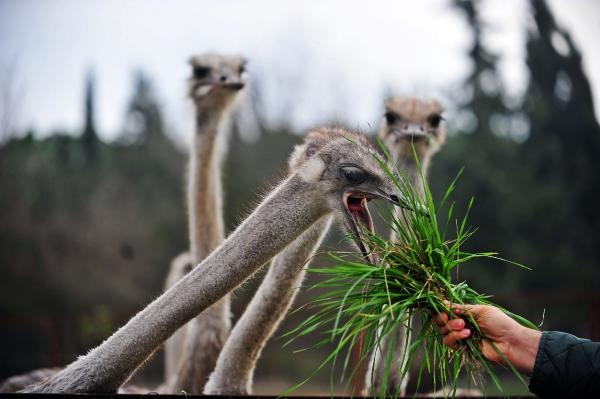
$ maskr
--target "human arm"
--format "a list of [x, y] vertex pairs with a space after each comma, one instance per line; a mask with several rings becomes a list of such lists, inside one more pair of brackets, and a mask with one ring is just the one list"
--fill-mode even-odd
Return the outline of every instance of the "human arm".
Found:
[[543, 398], [600, 398], [600, 343], [576, 337], [567, 333], [555, 331], [545, 331], [542, 335], [533, 373], [530, 378], [529, 387], [530, 391]]
[[[490, 361], [504, 363], [504, 356], [518, 370], [531, 376], [529, 386], [531, 392], [543, 398], [561, 398], [565, 397], [590, 398], [600, 398], [600, 343], [576, 337], [566, 333], [554, 331], [541, 332], [522, 326], [499, 309], [492, 306], [480, 305], [453, 305], [453, 312], [456, 317], [451, 319], [447, 314], [440, 314], [434, 317], [434, 323], [439, 326], [444, 344], [452, 348], [458, 348], [460, 341], [468, 338], [472, 334], [464, 319], [468, 314], [475, 318], [481, 331], [488, 338], [481, 341], [483, 354]], [[499, 355], [497, 350], [492, 346], [492, 342], [505, 356]]]

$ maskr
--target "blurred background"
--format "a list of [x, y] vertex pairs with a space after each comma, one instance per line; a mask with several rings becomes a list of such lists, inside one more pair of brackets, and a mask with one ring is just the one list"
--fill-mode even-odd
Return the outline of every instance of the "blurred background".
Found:
[[[473, 249], [499, 251], [501, 256], [529, 265], [531, 272], [500, 263], [463, 265], [459, 278], [542, 326], [600, 340], [600, 206], [600, 128], [598, 124], [600, 81], [600, 1], [523, 0], [487, 1], [434, 0], [426, 2], [372, 1], [279, 2], [275, 1], [152, 1], [0, 0], [0, 327], [0, 379], [39, 367], [65, 365], [104, 339], [160, 293], [171, 259], [188, 247], [184, 193], [187, 148], [192, 136], [192, 111], [184, 95], [190, 55], [210, 51], [246, 55], [251, 86], [232, 123], [233, 134], [224, 173], [227, 227], [231, 231], [284, 169], [287, 156], [307, 128], [323, 124], [337, 124], [375, 134], [383, 113], [383, 99], [392, 95], [414, 95], [440, 98], [446, 105], [447, 144], [434, 159], [430, 179], [434, 194], [440, 196], [461, 167], [466, 167], [454, 198], [460, 207], [476, 197], [470, 221], [478, 230], [470, 243]], [[309, 375], [324, 357], [324, 352], [292, 353], [296, 346], [282, 348], [283, 340], [271, 340], [259, 364], [255, 392], [276, 394]], [[135, 378], [149, 386], [162, 382], [162, 354], [162, 350]], [[239, 317], [261, 275], [235, 293], [234, 312]], [[328, 392], [329, 371], [317, 375], [304, 392]], [[332, 233], [324, 249], [344, 248], [344, 239]], [[276, 334], [287, 331], [306, 315], [298, 312]], [[296, 304], [308, 301], [305, 293]]]

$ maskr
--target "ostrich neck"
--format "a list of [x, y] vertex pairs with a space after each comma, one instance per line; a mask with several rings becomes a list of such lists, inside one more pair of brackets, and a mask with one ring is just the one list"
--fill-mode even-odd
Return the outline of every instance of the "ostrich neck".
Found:
[[293, 302], [304, 277], [307, 265], [319, 247], [331, 224], [333, 216], [327, 215], [317, 221], [273, 259], [268, 272], [242, 316], [235, 326], [219, 356], [216, 366], [205, 389], [205, 394], [222, 395], [246, 395], [251, 393], [254, 369], [264, 346], [277, 328]]
[[[414, 188], [421, 197], [424, 197], [424, 187], [423, 182], [420, 175], [419, 166], [411, 153], [411, 156], [406, 158], [400, 158], [397, 160], [397, 164], [400, 170], [404, 171], [408, 177], [409, 181]], [[423, 178], [427, 178], [429, 163], [429, 156], [426, 154], [419, 158], [421, 169], [423, 173]]]
[[190, 174], [188, 196], [190, 219], [190, 247], [194, 262], [198, 263], [223, 241], [225, 236], [223, 219], [222, 200], [221, 166], [225, 153], [226, 131], [226, 121], [230, 113], [228, 109], [222, 109], [211, 111], [196, 109], [196, 123], [190, 159]]
[[[425, 196], [424, 185], [423, 179], [425, 179], [427, 179], [429, 164], [429, 154], [424, 154], [419, 158], [420, 166], [423, 174], [423, 178], [422, 180], [418, 164], [415, 159], [412, 153], [407, 157], [397, 156], [396, 161], [398, 168], [406, 174], [409, 182], [415, 190], [420, 199], [424, 199]], [[395, 207], [394, 211], [397, 217], [404, 218], [404, 211], [400, 207]], [[394, 229], [391, 230], [391, 241], [397, 241], [398, 239], [397, 235]]]
[[102, 344], [38, 387], [33, 387], [32, 392], [82, 393], [89, 392], [114, 392], [169, 336], [185, 323], [239, 285], [328, 211], [324, 201], [314, 200], [323, 196], [314, 187], [304, 182], [298, 176], [294, 175], [287, 179], [269, 195], [253, 213], [212, 253], [186, 276], [141, 311]]

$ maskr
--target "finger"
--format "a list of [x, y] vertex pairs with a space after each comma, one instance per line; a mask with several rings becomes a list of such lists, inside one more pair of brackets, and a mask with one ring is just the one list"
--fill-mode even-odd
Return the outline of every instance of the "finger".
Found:
[[457, 315], [462, 315], [467, 314], [471, 316], [474, 316], [478, 314], [482, 307], [480, 305], [460, 304], [453, 303], [451, 306], [453, 313]]
[[439, 331], [441, 335], [445, 335], [449, 333], [451, 331], [457, 331], [461, 330], [465, 328], [465, 321], [462, 319], [452, 319], [447, 322], [444, 326], [440, 327]]
[[457, 332], [454, 331], [445, 336], [442, 342], [447, 346], [453, 349], [459, 349], [461, 341], [468, 338], [471, 334], [471, 330], [465, 329]]
[[465, 323], [464, 319], [460, 318], [456, 318], [458, 319], [454, 319], [447, 321], [446, 326], [451, 330], [457, 331], [461, 330], [465, 328]]
[[450, 348], [457, 349], [459, 345], [459, 342], [463, 340], [468, 338], [471, 334], [471, 329], [463, 329], [458, 331], [452, 331], [446, 335], [443, 339], [443, 343]]
[[448, 322], [449, 316], [445, 313], [439, 313], [432, 318], [433, 323], [438, 326], [443, 326]]

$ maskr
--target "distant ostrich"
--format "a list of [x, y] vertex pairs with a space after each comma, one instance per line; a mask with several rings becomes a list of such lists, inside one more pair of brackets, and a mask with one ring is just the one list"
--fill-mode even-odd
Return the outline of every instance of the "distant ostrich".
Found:
[[[235, 231], [201, 263], [158, 298], [141, 311], [103, 343], [42, 383], [29, 387], [26, 392], [57, 393], [114, 393], [132, 374], [167, 338], [188, 321], [221, 298], [240, 284], [321, 218], [332, 213], [340, 219], [347, 230], [354, 233], [360, 231], [359, 223], [372, 227], [372, 221], [366, 205], [368, 198], [381, 198], [406, 207], [408, 202], [397, 192], [391, 179], [381, 170], [374, 157], [377, 148], [363, 135], [339, 129], [317, 129], [309, 133], [303, 145], [297, 147], [294, 156], [304, 153], [307, 158], [279, 184]], [[367, 251], [359, 237], [355, 235], [358, 246], [367, 257]]]
[[446, 132], [442, 124], [444, 109], [440, 102], [434, 99], [427, 100], [415, 97], [393, 97], [385, 101], [385, 112], [383, 121], [379, 131], [379, 136], [389, 149], [399, 168], [405, 172], [414, 186], [423, 197], [424, 191], [413, 151], [413, 146], [426, 178], [431, 158], [435, 153], [439, 151], [445, 142]]
[[[430, 162], [432, 155], [439, 151], [445, 142], [446, 132], [441, 123], [444, 109], [438, 101], [433, 99], [428, 100], [415, 97], [394, 97], [385, 101], [385, 113], [379, 132], [379, 137], [385, 144], [396, 161], [398, 168], [406, 173], [412, 185], [423, 198], [424, 188], [420, 175], [416, 156], [421, 165], [423, 176], [427, 177]], [[406, 344], [409, 338], [409, 331], [402, 326], [382, 344], [382, 348], [374, 353], [374, 361], [370, 363], [373, 367], [367, 375], [365, 395], [379, 394], [382, 388], [386, 367], [389, 367], [386, 394], [392, 396], [399, 394], [405, 395], [408, 378], [400, 379], [401, 371], [405, 364], [405, 358]], [[386, 365], [386, 348], [393, 340], [395, 350], [390, 367]], [[393, 230], [391, 239], [397, 242], [398, 238]], [[397, 211], [397, 217], [402, 217], [402, 213]]]
[[[226, 150], [228, 123], [237, 100], [245, 85], [245, 60], [240, 57], [225, 56], [217, 54], [205, 54], [192, 57], [190, 61], [192, 72], [189, 82], [189, 95], [195, 106], [195, 132], [191, 149], [188, 182], [188, 207], [191, 256], [181, 255], [174, 262], [167, 278], [167, 288], [179, 280], [189, 269], [189, 265], [197, 265], [225, 239], [222, 209], [222, 196], [221, 167]], [[231, 328], [230, 313], [230, 299], [228, 295], [204, 311], [165, 343], [165, 369], [166, 391], [174, 393], [182, 391], [200, 394]]]
[[[227, 123], [245, 84], [245, 60], [240, 57], [222, 56], [215, 53], [191, 57], [192, 75], [189, 80], [189, 96], [193, 100], [195, 109], [195, 131], [190, 160], [188, 199], [189, 204], [191, 253], [181, 254], [173, 260], [165, 286], [169, 288], [188, 272], [224, 240], [224, 226], [222, 214], [221, 164], [226, 151]], [[158, 389], [169, 392], [200, 392], [214, 366], [219, 352], [230, 330], [229, 296], [227, 295], [173, 335], [165, 344], [165, 384]], [[59, 368], [36, 370], [7, 380], [6, 389], [19, 389], [41, 380]], [[187, 330], [187, 351], [182, 355]], [[144, 389], [136, 387], [126, 387], [138, 391]]]

